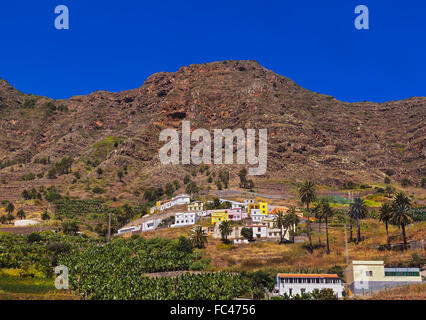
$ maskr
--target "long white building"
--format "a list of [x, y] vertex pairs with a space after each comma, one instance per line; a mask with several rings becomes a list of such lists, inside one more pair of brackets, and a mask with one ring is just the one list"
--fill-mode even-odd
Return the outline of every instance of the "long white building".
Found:
[[284, 295], [286, 293], [291, 296], [298, 294], [306, 293], [310, 293], [316, 289], [320, 290], [329, 288], [340, 298], [343, 296], [344, 288], [342, 281], [337, 274], [286, 274], [278, 273], [276, 279], [276, 289], [280, 295]]

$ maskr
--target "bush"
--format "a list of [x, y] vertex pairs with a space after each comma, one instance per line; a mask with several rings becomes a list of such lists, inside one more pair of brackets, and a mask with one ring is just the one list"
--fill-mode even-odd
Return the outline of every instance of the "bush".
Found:
[[329, 274], [336, 274], [341, 278], [345, 277], [344, 276], [344, 272], [345, 270], [343, 266], [338, 265], [334, 265], [334, 266], [328, 269], [327, 272]]
[[76, 221], [66, 221], [62, 222], [62, 230], [64, 234], [69, 235], [76, 235], [79, 230], [79, 229], [78, 225]]
[[27, 242], [30, 243], [38, 242], [42, 240], [42, 238], [40, 234], [35, 232], [30, 234], [29, 234], [27, 238]]
[[250, 241], [253, 239], [253, 230], [250, 228], [242, 228], [241, 230], [241, 234], [242, 236]]
[[404, 187], [410, 186], [412, 183], [408, 178], [405, 178], [401, 180], [401, 186]]
[[93, 193], [97, 194], [101, 194], [105, 193], [105, 190], [100, 187], [97, 186], [93, 188], [92, 191]]
[[35, 178], [35, 174], [33, 173], [29, 173], [27, 174], [22, 176], [21, 179], [23, 181], [27, 181], [34, 180]]
[[384, 183], [386, 184], [390, 184], [391, 182], [390, 178], [387, 176], [384, 178]]

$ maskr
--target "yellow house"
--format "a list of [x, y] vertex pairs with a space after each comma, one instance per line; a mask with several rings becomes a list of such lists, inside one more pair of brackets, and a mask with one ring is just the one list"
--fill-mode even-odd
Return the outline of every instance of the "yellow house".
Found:
[[261, 214], [268, 215], [268, 206], [267, 202], [259, 202], [259, 206], [260, 212]]
[[214, 210], [214, 211], [211, 215], [211, 222], [213, 226], [216, 222], [226, 221], [230, 220], [229, 219], [228, 215], [227, 210]]
[[251, 214], [251, 211], [254, 209], [258, 209], [260, 210], [260, 214], [268, 215], [268, 206], [267, 202], [258, 202], [260, 203], [250, 204], [249, 203], [247, 210], [248, 214]]
[[191, 212], [192, 211], [203, 211], [204, 209], [204, 203], [201, 201], [196, 201], [188, 205], [187, 210], [187, 211]]

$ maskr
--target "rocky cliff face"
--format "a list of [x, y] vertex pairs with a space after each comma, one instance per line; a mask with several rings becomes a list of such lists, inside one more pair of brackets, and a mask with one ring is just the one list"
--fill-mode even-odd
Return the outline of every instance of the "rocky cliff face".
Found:
[[[180, 178], [190, 170], [190, 166], [162, 166], [158, 159], [160, 130], [164, 128], [180, 128], [181, 120], [191, 120], [191, 129], [202, 128], [210, 129], [241, 128], [268, 129], [268, 169], [265, 177], [310, 178], [326, 184], [339, 184], [346, 180], [361, 181], [382, 180], [387, 169], [396, 180], [407, 177], [416, 182], [426, 175], [425, 147], [426, 98], [420, 97], [382, 103], [343, 103], [329, 96], [311, 92], [300, 87], [291, 80], [264, 68], [254, 61], [224, 61], [183, 67], [174, 73], [161, 72], [150, 76], [140, 88], [116, 93], [101, 91], [85, 96], [74, 96], [67, 100], [54, 100], [24, 94], [11, 87], [4, 80], [0, 80], [0, 160], [2, 164], [0, 187], [18, 181], [23, 174], [30, 172], [45, 174], [43, 178], [37, 178], [30, 183], [38, 185], [59, 184], [69, 186], [73, 180], [69, 175], [50, 180], [45, 177], [51, 164], [38, 163], [40, 159], [48, 158], [51, 163], [65, 156], [75, 158], [74, 169], [81, 170], [84, 179], [97, 178], [97, 167], [103, 168], [104, 187], [112, 194], [130, 193], [144, 186], [161, 184], [174, 178]], [[117, 181], [117, 172], [127, 165], [129, 169], [123, 183]], [[71, 190], [84, 192], [85, 184], [77, 182]], [[229, 167], [234, 174], [240, 167], [236, 165]]]

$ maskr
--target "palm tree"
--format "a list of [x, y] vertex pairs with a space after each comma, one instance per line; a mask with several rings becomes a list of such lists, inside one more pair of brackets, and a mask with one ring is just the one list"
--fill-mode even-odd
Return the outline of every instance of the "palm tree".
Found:
[[286, 214], [287, 218], [287, 219], [291, 225], [292, 235], [292, 242], [294, 242], [294, 237], [295, 229], [299, 222], [299, 218], [296, 213], [296, 209], [293, 205], [292, 207], [290, 207]]
[[410, 212], [411, 201], [404, 193], [400, 192], [395, 197], [392, 204], [392, 222], [397, 225], [401, 228], [404, 244], [404, 249], [408, 248], [407, 247], [407, 241], [405, 229], [405, 226], [409, 224], [412, 220]]
[[222, 239], [226, 244], [228, 241], [228, 237], [232, 232], [231, 222], [229, 221], [222, 221], [219, 226], [219, 229], [221, 233]]
[[192, 242], [194, 246], [200, 249], [204, 248], [206, 243], [208, 242], [207, 235], [205, 231], [203, 230], [201, 226], [195, 226], [191, 231], [189, 237]]
[[334, 211], [331, 207], [328, 201], [325, 201], [322, 206], [322, 216], [325, 220], [326, 228], [326, 236], [327, 254], [331, 253], [330, 252], [329, 242], [328, 229], [328, 220], [333, 216], [335, 212]]
[[11, 215], [12, 215], [15, 209], [14, 205], [12, 204], [14, 203], [9, 202], [5, 209], [8, 214]]
[[406, 195], [404, 192], [400, 192], [396, 194], [394, 199], [393, 202], [398, 205], [402, 206], [405, 205], [409, 207], [411, 206], [411, 201]]
[[368, 210], [364, 200], [358, 197], [359, 198], [355, 198], [353, 203], [351, 204], [349, 214], [351, 218], [357, 221], [357, 235], [356, 244], [358, 245], [359, 242], [361, 238], [360, 225], [360, 220], [366, 217], [367, 211]]
[[277, 216], [274, 222], [274, 227], [280, 229], [280, 244], [281, 242], [282, 244], [284, 235], [283, 234], [283, 228], [285, 228], [286, 224], [286, 217], [283, 212], [281, 210], [277, 212]]
[[300, 185], [298, 190], [299, 194], [299, 197], [302, 203], [306, 204], [307, 212], [307, 229], [309, 241], [309, 249], [311, 253], [313, 253], [313, 249], [312, 242], [310, 224], [310, 215], [309, 204], [313, 202], [316, 198], [315, 185], [312, 181], [305, 181], [304, 183]]
[[26, 214], [24, 210], [22, 209], [20, 209], [17, 213], [17, 217], [22, 220], [23, 219], [26, 217]]
[[387, 238], [387, 245], [389, 250], [390, 248], [390, 241], [388, 229], [388, 225], [392, 218], [393, 210], [392, 211], [392, 206], [388, 203], [383, 203], [380, 209], [379, 221], [385, 223]]
[[315, 213], [315, 218], [317, 219], [319, 224], [318, 239], [318, 246], [321, 247], [321, 223], [323, 216], [323, 208], [324, 204], [326, 201], [325, 199], [321, 199], [316, 205], [313, 209], [314, 215]]

